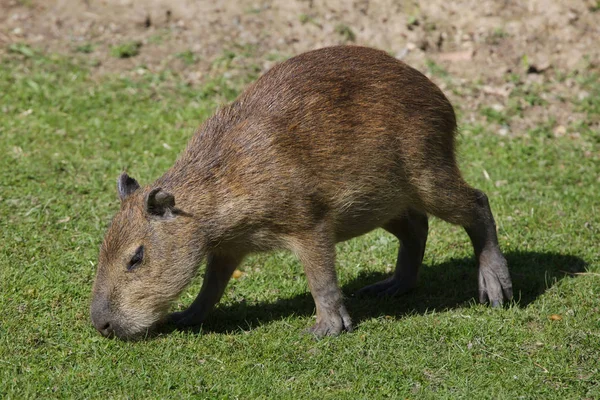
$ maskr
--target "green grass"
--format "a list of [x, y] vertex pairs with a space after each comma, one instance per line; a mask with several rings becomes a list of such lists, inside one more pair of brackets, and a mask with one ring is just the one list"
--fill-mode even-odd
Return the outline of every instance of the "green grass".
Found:
[[180, 59], [187, 65], [193, 65], [197, 63], [198, 61], [198, 57], [195, 53], [190, 50], [185, 50], [187, 51], [181, 52], [176, 54], [176, 57]]
[[[233, 99], [244, 83], [219, 78], [193, 90], [173, 73], [145, 74], [135, 80], [113, 77], [91, 80], [83, 62], [39, 54], [20, 46], [0, 60], [0, 310], [0, 397], [5, 398], [421, 398], [546, 398], [567, 399], [600, 397], [600, 259], [598, 251], [600, 223], [600, 166], [598, 133], [585, 122], [598, 119], [600, 96], [588, 97], [579, 105], [587, 114], [580, 137], [556, 137], [538, 130], [518, 138], [496, 136], [484, 126], [463, 126], [460, 141], [460, 161], [468, 181], [489, 194], [497, 221], [500, 241], [509, 261], [517, 300], [503, 309], [492, 309], [475, 303], [477, 289], [475, 261], [464, 231], [433, 219], [419, 287], [411, 294], [392, 300], [358, 299], [350, 296], [357, 288], [381, 278], [394, 263], [398, 244], [382, 230], [339, 245], [338, 272], [349, 310], [356, 323], [356, 332], [318, 341], [300, 333], [313, 322], [314, 307], [298, 260], [286, 253], [254, 255], [243, 264], [243, 277], [232, 281], [221, 303], [200, 332], [171, 332], [146, 341], [132, 342], [102, 339], [91, 326], [88, 311], [98, 249], [109, 220], [118, 207], [114, 181], [124, 167], [142, 182], [151, 182], [171, 165], [198, 123], [209, 116], [218, 104]], [[200, 276], [174, 307], [190, 304], [201, 282]], [[586, 91], [598, 94], [598, 79], [589, 78]]]
[[75, 51], [78, 52], [88, 54], [93, 52], [95, 48], [94, 44], [90, 43], [84, 43], [75, 47]]
[[130, 58], [138, 55], [139, 54], [142, 43], [137, 41], [129, 41], [111, 47], [110, 52], [113, 57], [120, 58]]
[[340, 23], [335, 26], [335, 32], [341, 36], [345, 42], [355, 42], [356, 40], [356, 35], [350, 26], [346, 25], [347, 24]]

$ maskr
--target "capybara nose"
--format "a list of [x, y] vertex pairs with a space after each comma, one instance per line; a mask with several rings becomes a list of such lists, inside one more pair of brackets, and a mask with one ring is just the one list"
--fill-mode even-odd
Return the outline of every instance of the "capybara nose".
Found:
[[113, 333], [114, 332], [113, 330], [110, 322], [106, 322], [103, 326], [97, 325], [96, 328], [102, 335], [106, 337], [110, 337]]
[[112, 336], [114, 332], [113, 327], [110, 320], [108, 319], [106, 314], [100, 315], [96, 313], [92, 313], [92, 321], [94, 326], [103, 336], [108, 337]]
[[103, 336], [108, 337], [113, 335], [114, 331], [110, 318], [110, 314], [108, 306], [108, 301], [104, 300], [98, 300], [94, 299], [92, 303], [91, 312], [91, 316], [92, 322], [94, 326]]

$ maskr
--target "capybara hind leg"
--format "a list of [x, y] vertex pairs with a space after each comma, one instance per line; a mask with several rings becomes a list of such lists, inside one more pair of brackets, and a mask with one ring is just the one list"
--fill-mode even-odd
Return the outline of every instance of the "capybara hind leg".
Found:
[[391, 296], [403, 294], [415, 287], [417, 280], [419, 267], [421, 266], [424, 254], [428, 233], [428, 219], [426, 214], [413, 210], [409, 210], [399, 217], [385, 224], [383, 228], [397, 237], [400, 242], [395, 272], [391, 277], [361, 289], [357, 294], [362, 294], [382, 296]]
[[489, 204], [487, 196], [481, 191], [473, 189], [473, 206], [475, 217], [470, 223], [464, 226], [473, 244], [475, 253], [479, 263], [479, 272], [478, 276], [479, 286], [479, 299], [482, 303], [488, 301], [494, 306], [498, 306], [502, 303], [504, 299], [511, 300], [513, 295], [511, 280], [506, 261], [500, 250], [498, 242], [495, 222]]
[[479, 299], [481, 303], [489, 301], [493, 307], [501, 305], [504, 299], [510, 300], [512, 296], [512, 285], [506, 261], [499, 248], [495, 222], [489, 204], [487, 196], [481, 191], [470, 187], [460, 179], [456, 179], [456, 185], [450, 185], [448, 180], [440, 185], [438, 192], [442, 194], [435, 203], [430, 204], [427, 211], [449, 222], [463, 226], [472, 242], [479, 267], [478, 279], [479, 289]]

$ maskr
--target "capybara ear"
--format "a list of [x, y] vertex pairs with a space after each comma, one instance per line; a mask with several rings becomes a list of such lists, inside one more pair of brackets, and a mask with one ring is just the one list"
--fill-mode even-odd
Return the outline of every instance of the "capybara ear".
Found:
[[139, 183], [133, 178], [129, 176], [123, 171], [117, 180], [117, 190], [121, 201], [125, 200], [127, 197], [140, 188]]
[[151, 191], [146, 198], [146, 208], [147, 212], [151, 215], [163, 217], [173, 217], [174, 215], [175, 201], [174, 196], [170, 193], [164, 191], [160, 188], [156, 188]]

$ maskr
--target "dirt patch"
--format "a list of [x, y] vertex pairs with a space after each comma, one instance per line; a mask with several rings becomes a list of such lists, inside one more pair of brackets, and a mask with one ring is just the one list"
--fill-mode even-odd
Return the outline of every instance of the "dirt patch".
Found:
[[251, 70], [257, 73], [266, 70], [279, 60], [304, 51], [334, 44], [349, 43], [381, 48], [428, 73], [463, 111], [465, 120], [496, 124], [499, 134], [521, 134], [541, 125], [569, 133], [583, 117], [574, 106], [587, 93], [575, 76], [597, 70], [600, 57], [600, 3], [594, 0], [463, 1], [345, 0], [202, 1], [130, 0], [2, 0], [0, 4], [0, 51], [6, 51], [11, 44], [24, 43], [53, 52], [81, 55], [95, 60], [94, 74], [118, 73], [131, 74], [168, 69], [178, 72], [192, 85], [199, 84], [215, 74], [244, 74]]

